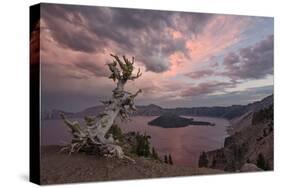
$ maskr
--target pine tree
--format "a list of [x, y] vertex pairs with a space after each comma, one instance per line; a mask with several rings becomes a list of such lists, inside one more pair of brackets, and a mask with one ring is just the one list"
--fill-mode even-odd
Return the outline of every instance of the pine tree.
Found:
[[149, 135], [148, 137], [145, 132], [145, 135], [143, 137], [143, 145], [144, 155], [145, 157], [149, 157], [151, 155], [150, 150], [150, 146], [148, 138], [149, 140]]
[[136, 139], [137, 139], [136, 154], [140, 156], [148, 157], [151, 156], [150, 147], [149, 138], [151, 137], [146, 135], [137, 134]]
[[119, 128], [117, 124], [113, 124], [111, 128], [109, 130], [106, 136], [110, 135], [108, 134], [112, 134], [112, 135], [115, 140], [119, 140], [122, 139], [122, 134], [123, 136], [121, 128]]
[[167, 163], [168, 165], [168, 159], [167, 155], [164, 155], [164, 163]]
[[201, 168], [202, 167], [208, 167], [208, 162], [210, 161], [208, 161], [206, 153], [203, 151], [199, 158], [199, 162], [198, 166]]
[[168, 161], [170, 165], [174, 165], [173, 164], [172, 158], [170, 153], [168, 159], [170, 160]]
[[257, 166], [262, 169], [265, 170], [267, 170], [267, 167], [265, 159], [262, 153], [261, 152], [258, 156], [257, 161]]
[[152, 158], [158, 160], [159, 158], [159, 157], [157, 153], [154, 148], [153, 146], [152, 151]]

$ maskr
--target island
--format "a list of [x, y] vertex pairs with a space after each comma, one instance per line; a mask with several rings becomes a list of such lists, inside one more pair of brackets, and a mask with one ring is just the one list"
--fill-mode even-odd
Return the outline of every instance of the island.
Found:
[[147, 123], [152, 126], [156, 126], [164, 128], [176, 128], [185, 127], [190, 125], [207, 126], [215, 126], [215, 124], [213, 123], [201, 121], [196, 121], [192, 118], [187, 118], [181, 117], [178, 115], [171, 113], [166, 113], [156, 118], [149, 122]]

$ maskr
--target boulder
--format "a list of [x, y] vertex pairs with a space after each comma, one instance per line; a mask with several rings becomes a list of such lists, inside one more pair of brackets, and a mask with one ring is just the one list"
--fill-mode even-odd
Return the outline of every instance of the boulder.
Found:
[[251, 163], [246, 163], [241, 167], [240, 172], [251, 172], [262, 171], [262, 169], [258, 168], [255, 164]]

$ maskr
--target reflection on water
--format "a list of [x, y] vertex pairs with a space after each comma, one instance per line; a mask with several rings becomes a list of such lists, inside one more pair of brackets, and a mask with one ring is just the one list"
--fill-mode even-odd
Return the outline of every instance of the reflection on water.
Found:
[[[124, 123], [118, 124], [124, 132], [134, 131], [145, 132], [151, 136], [151, 143], [161, 157], [166, 154], [171, 154], [175, 165], [197, 166], [199, 154], [203, 151], [213, 150], [223, 146], [225, 136], [227, 136], [226, 129], [229, 124], [227, 120], [218, 118], [200, 117], [191, 117], [198, 121], [205, 121], [215, 123], [217, 126], [191, 126], [179, 128], [162, 128], [154, 126], [150, 126], [146, 123], [157, 117], [138, 116], [136, 117], [132, 117], [132, 121]], [[44, 145], [64, 144], [64, 142], [69, 142], [72, 136], [67, 132], [68, 130], [61, 120], [43, 120], [41, 128], [41, 144]]]

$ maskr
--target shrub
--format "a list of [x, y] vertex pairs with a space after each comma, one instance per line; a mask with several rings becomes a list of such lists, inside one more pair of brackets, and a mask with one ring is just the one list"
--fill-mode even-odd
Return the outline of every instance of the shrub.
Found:
[[173, 162], [171, 154], [169, 154], [168, 159], [168, 163], [171, 165], [173, 165]]
[[262, 169], [264, 170], [268, 170], [268, 168], [263, 154], [261, 152], [258, 156], [257, 161], [257, 166]]
[[205, 152], [203, 151], [200, 156], [199, 158], [199, 162], [198, 165], [200, 168], [203, 167], [208, 167], [208, 161], [209, 163], [207, 156]]

